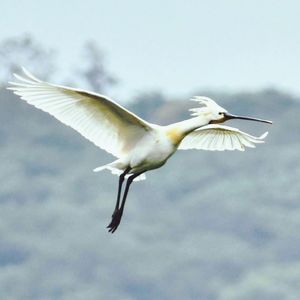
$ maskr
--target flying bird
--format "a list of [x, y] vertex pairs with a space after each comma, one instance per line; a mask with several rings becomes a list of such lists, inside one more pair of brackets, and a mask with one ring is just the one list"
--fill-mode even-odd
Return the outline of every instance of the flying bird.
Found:
[[[116, 157], [115, 161], [94, 169], [95, 173], [106, 169], [119, 176], [117, 198], [111, 221], [107, 227], [112, 234], [119, 226], [123, 213], [125, 204], [130, 186], [134, 180], [145, 180], [145, 172], [163, 166], [167, 161], [177, 150], [198, 149], [215, 151], [232, 150], [244, 151], [246, 147], [255, 147], [255, 144], [262, 143], [268, 132], [256, 137], [229, 126], [219, 125], [228, 120], [237, 119], [271, 123], [271, 121], [248, 117], [233, 115], [210, 98], [201, 96], [196, 96], [190, 99], [198, 103], [198, 107], [192, 109], [192, 118], [165, 126], [149, 123], [115, 102], [106, 96], [89, 91], [52, 84], [38, 79], [23, 68], [22, 76], [14, 74], [18, 82], [8, 82], [12, 85], [8, 89], [13, 90], [15, 94], [20, 96], [22, 100], [50, 114], [63, 123], [71, 127], [97, 146]], [[125, 190], [121, 192], [124, 181], [126, 181]]]

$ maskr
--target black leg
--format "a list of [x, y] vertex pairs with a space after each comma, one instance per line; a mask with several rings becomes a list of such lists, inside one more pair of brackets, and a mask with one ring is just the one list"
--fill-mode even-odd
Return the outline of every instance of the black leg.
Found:
[[[118, 192], [117, 199], [114, 211], [112, 215], [112, 220], [114, 217], [118, 212], [120, 208], [119, 207], [120, 200], [122, 187], [126, 174], [130, 171], [130, 167], [128, 167], [119, 177]], [[109, 228], [111, 226], [112, 222], [106, 227]]]
[[140, 172], [132, 175], [128, 178], [123, 196], [122, 200], [121, 207], [116, 210], [115, 211], [112, 217], [112, 219], [111, 223], [106, 227], [109, 228], [109, 232], [114, 233], [115, 231], [118, 227], [120, 223], [123, 213], [125, 204], [130, 186], [134, 179], [138, 176], [144, 172]]
[[122, 187], [126, 174], [130, 171], [130, 167], [128, 167], [119, 177], [118, 193], [117, 198], [116, 204], [115, 206], [115, 210], [119, 209], [120, 198], [121, 194]]

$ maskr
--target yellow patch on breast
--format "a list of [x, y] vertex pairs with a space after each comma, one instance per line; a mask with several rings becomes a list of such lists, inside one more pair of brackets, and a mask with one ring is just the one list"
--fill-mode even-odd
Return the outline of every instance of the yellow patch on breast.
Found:
[[167, 136], [171, 141], [174, 145], [178, 145], [182, 140], [184, 137], [183, 132], [176, 128], [172, 128], [168, 130], [166, 134], [167, 134]]

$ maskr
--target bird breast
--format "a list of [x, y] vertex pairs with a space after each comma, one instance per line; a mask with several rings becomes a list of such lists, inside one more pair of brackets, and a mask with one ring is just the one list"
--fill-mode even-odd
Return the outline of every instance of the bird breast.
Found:
[[175, 127], [176, 128], [171, 128], [167, 130], [166, 131], [166, 135], [170, 142], [176, 146], [178, 146], [184, 137], [183, 133], [177, 128]]
[[157, 168], [163, 165], [172, 154], [176, 151], [177, 147], [166, 132], [161, 130], [157, 130], [143, 137], [137, 144], [134, 150], [131, 154], [130, 163], [131, 168], [145, 169], [152, 169]]

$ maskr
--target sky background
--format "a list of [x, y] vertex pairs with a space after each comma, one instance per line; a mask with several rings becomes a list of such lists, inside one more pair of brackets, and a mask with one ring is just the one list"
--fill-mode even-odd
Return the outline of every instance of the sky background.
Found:
[[29, 33], [46, 47], [52, 48], [58, 52], [60, 67], [57, 71], [57, 83], [70, 69], [74, 70], [83, 63], [81, 53], [83, 44], [88, 40], [94, 40], [105, 53], [107, 66], [121, 82], [114, 92], [122, 103], [142, 91], [149, 90], [161, 90], [170, 95], [183, 95], [199, 89], [207, 89], [231, 91], [246, 89], [259, 89], [267, 87], [275, 87], [300, 95], [299, 79], [300, 75], [300, 6], [299, 1], [229, 1], [182, 1], [178, 0], [166, 1], [153, 0], [149, 1], [101, 1], [97, 0], [77, 1], [67, 1], [1, 0], [0, 36], [1, 40], [7, 38]]

